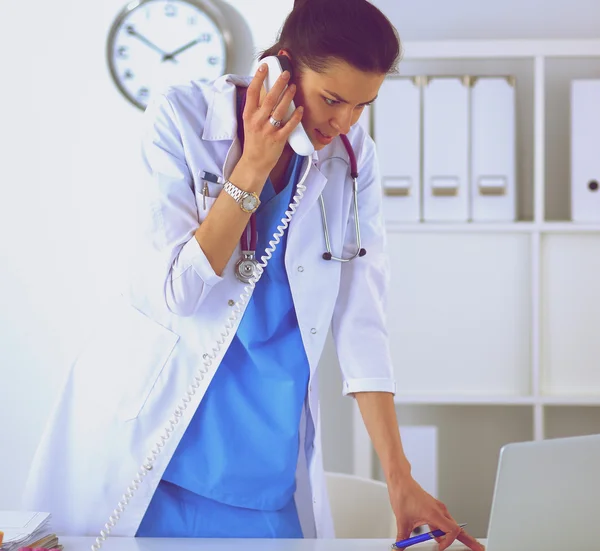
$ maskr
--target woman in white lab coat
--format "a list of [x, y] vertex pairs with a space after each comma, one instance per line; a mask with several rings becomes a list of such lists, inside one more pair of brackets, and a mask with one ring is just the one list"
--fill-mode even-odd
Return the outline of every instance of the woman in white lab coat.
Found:
[[[343, 376], [343, 393], [355, 397], [383, 467], [401, 540], [424, 522], [447, 533], [439, 548], [444, 549], [457, 537], [474, 550], [482, 547], [458, 527], [444, 506], [414, 482], [398, 434], [393, 397], [395, 391], [384, 313], [388, 273], [376, 154], [373, 141], [357, 123], [363, 109], [375, 99], [386, 74], [394, 71], [401, 52], [396, 32], [386, 18], [366, 0], [297, 0], [276, 44], [262, 55], [286, 55], [293, 67], [291, 82], [283, 75], [267, 95], [262, 88], [266, 73], [261, 66], [253, 78], [225, 75], [209, 85], [193, 82], [171, 87], [153, 98], [144, 116], [142, 157], [147, 170], [145, 238], [133, 254], [136, 268], [126, 300], [112, 307], [75, 363], [34, 460], [24, 499], [26, 507], [51, 511], [57, 531], [70, 535], [96, 535], [107, 521], [113, 535], [177, 537], [324, 537], [333, 535], [322, 464], [317, 364], [331, 325]], [[346, 134], [357, 161], [360, 236], [366, 253], [346, 262], [324, 259], [325, 242], [319, 195], [323, 197], [332, 254], [349, 258], [358, 248], [348, 153], [339, 135]], [[252, 240], [268, 264], [246, 300], [238, 301], [247, 285], [235, 275], [240, 256]], [[316, 152], [309, 156], [297, 156], [286, 141], [300, 120]], [[290, 202], [305, 190], [287, 230], [277, 230]], [[288, 123], [281, 122], [292, 99], [299, 106]], [[263, 254], [277, 231], [281, 235], [273, 252]]]

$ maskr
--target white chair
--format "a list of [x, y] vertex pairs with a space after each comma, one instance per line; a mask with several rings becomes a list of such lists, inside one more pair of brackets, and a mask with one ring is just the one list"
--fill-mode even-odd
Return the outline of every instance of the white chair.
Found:
[[393, 539], [396, 535], [396, 521], [390, 504], [387, 487], [383, 482], [342, 473], [326, 472], [326, 481], [331, 507], [336, 538], [371, 538]]

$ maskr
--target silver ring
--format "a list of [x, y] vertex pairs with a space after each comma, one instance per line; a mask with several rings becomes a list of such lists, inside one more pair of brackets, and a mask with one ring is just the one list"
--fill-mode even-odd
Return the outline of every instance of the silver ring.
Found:
[[272, 116], [270, 116], [269, 120], [270, 124], [276, 128], [278, 128], [281, 126], [282, 122], [282, 120], [278, 120], [276, 119]]

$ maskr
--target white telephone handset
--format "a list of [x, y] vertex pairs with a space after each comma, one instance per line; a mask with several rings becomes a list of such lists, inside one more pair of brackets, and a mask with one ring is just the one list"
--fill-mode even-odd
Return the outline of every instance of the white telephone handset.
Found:
[[[269, 92], [279, 77], [285, 70], [289, 71], [293, 79], [293, 74], [292, 65], [288, 57], [282, 55], [280, 56], [269, 56], [259, 61], [268, 65], [268, 73], [265, 79], [264, 84], [266, 91]], [[293, 150], [300, 156], [308, 156], [313, 154], [315, 149], [301, 122], [296, 127], [289, 137], [288, 141]], [[290, 119], [296, 108], [293, 99], [283, 120], [285, 124]]]

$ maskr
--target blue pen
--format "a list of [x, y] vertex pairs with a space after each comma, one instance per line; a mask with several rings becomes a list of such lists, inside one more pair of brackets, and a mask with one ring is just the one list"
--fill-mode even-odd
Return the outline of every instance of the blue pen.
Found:
[[[423, 542], [428, 541], [437, 537], [445, 536], [445, 532], [441, 530], [436, 530], [430, 532], [413, 537], [397, 542], [392, 545], [392, 549], [404, 548]], [[458, 526], [462, 528], [468, 524], [464, 523]]]

